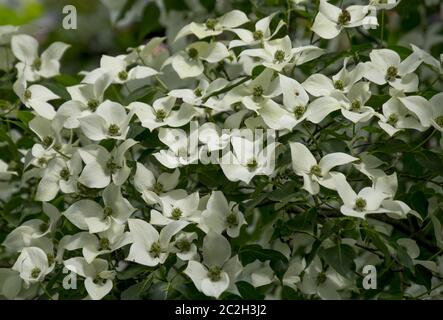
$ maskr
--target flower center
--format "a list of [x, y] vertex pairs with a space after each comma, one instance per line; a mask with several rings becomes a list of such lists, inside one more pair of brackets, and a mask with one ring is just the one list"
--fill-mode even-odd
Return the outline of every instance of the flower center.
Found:
[[284, 61], [285, 57], [285, 52], [282, 50], [277, 50], [274, 55], [274, 62], [278, 63], [282, 63]]
[[161, 109], [160, 109], [155, 112], [156, 120], [158, 122], [163, 122], [167, 115], [165, 110]]
[[31, 99], [32, 95], [32, 92], [28, 89], [26, 89], [24, 93], [24, 97], [26, 101], [27, 100]]
[[353, 208], [359, 211], [363, 211], [366, 208], [367, 204], [366, 200], [360, 197], [358, 198], [357, 198], [355, 202], [355, 207]]
[[230, 213], [226, 218], [226, 223], [229, 228], [231, 228], [237, 226], [238, 226], [239, 222], [238, 221], [237, 215], [234, 213]]
[[164, 188], [162, 184], [157, 182], [156, 182], [153, 187], [153, 191], [158, 194], [162, 192], [163, 192]]
[[181, 252], [187, 252], [189, 251], [191, 247], [191, 243], [186, 239], [179, 239], [175, 244], [176, 248]]
[[95, 111], [97, 108], [99, 104], [100, 103], [96, 100], [90, 100], [89, 102], [88, 100], [87, 106], [91, 111]]
[[443, 127], [443, 116], [440, 116], [436, 118], [435, 121], [438, 126]]
[[31, 278], [35, 279], [38, 278], [41, 272], [41, 269], [37, 267], [34, 267], [31, 271]]
[[220, 280], [221, 278], [221, 268], [217, 266], [210, 268], [207, 275], [210, 280], [214, 282], [216, 282]]
[[322, 272], [318, 274], [316, 281], [317, 285], [320, 285], [324, 283], [327, 279], [326, 273]]
[[338, 90], [343, 91], [344, 89], [344, 84], [342, 80], [336, 80], [334, 83], [334, 88]]
[[247, 167], [249, 171], [253, 171], [257, 168], [258, 164], [256, 160], [254, 159], [252, 160], [247, 163]]
[[42, 158], [40, 158], [37, 160], [38, 164], [42, 166], [47, 164], [47, 162], [48, 162], [46, 158], [40, 157]]
[[258, 85], [253, 88], [253, 96], [254, 98], [258, 98], [262, 97], [262, 96], [264, 92], [264, 90], [262, 86], [260, 85]]
[[358, 100], [354, 100], [351, 105], [351, 111], [359, 111], [361, 107], [361, 102]]
[[321, 167], [319, 165], [316, 165], [312, 166], [310, 170], [310, 174], [314, 175], [318, 177], [321, 177], [322, 176]]
[[53, 137], [49, 136], [45, 136], [43, 139], [42, 143], [45, 148], [47, 148], [52, 144], [54, 140]]
[[111, 124], [108, 129], [108, 133], [110, 136], [114, 136], [118, 135], [120, 130], [119, 126], [115, 124]]
[[171, 215], [174, 220], [179, 220], [183, 213], [181, 209], [179, 208], [175, 208], [171, 211]]
[[348, 24], [351, 20], [351, 16], [348, 10], [343, 9], [338, 18], [338, 24], [340, 25], [344, 25]]
[[253, 38], [255, 41], [262, 40], [263, 38], [263, 32], [261, 30], [257, 30], [253, 32]]
[[301, 106], [296, 106], [294, 110], [294, 114], [296, 118], [296, 119], [300, 119], [303, 115], [305, 112], [305, 107], [300, 105]]
[[149, 252], [152, 257], [157, 258], [159, 257], [162, 251], [161, 247], [159, 242], [154, 242], [151, 246]]
[[100, 251], [101, 250], [109, 250], [110, 248], [110, 242], [108, 238], [101, 238], [99, 242]]
[[106, 206], [103, 211], [105, 217], [108, 217], [112, 215], [113, 211], [113, 209], [111, 207], [107, 206]]
[[393, 126], [394, 125], [398, 122], [398, 117], [397, 115], [393, 113], [394, 114], [390, 114], [388, 118], [387, 123]]
[[201, 89], [200, 88], [196, 88], [194, 91], [195, 96], [200, 97], [204, 94], [203, 93]]
[[120, 71], [118, 74], [118, 78], [122, 81], [124, 81], [128, 79], [128, 73], [124, 70]]
[[111, 173], [112, 174], [116, 173], [117, 170], [122, 168], [121, 167], [115, 163], [113, 158], [112, 157], [107, 161], [106, 166], [106, 167]]
[[60, 177], [66, 181], [68, 181], [70, 176], [70, 172], [68, 168], [67, 167], [63, 167], [65, 168], [61, 169], [60, 174], [59, 172]]
[[207, 28], [207, 29], [211, 30], [215, 30], [215, 28], [218, 22], [217, 19], [211, 18], [210, 18], [206, 20], [205, 25]]
[[199, 53], [197, 49], [195, 48], [190, 48], [188, 51], [188, 56], [192, 59], [196, 59], [198, 57]]
[[393, 81], [397, 78], [398, 74], [398, 70], [395, 66], [391, 66], [387, 69], [386, 76], [386, 77], [388, 81]]
[[32, 65], [32, 69], [35, 70], [39, 71], [41, 69], [42, 63], [41, 59], [40, 58], [36, 58], [33, 63]]

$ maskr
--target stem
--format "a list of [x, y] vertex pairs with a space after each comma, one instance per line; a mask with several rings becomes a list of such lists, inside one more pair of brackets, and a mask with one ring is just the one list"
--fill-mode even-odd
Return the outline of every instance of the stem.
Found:
[[426, 142], [438, 131], [434, 128], [432, 132], [420, 143], [414, 148], [409, 151], [409, 152], [413, 152], [415, 151], [426, 143]]

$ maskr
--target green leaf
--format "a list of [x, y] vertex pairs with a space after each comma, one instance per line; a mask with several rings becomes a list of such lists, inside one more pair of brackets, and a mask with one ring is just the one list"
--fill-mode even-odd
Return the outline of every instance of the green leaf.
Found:
[[286, 261], [288, 260], [283, 254], [278, 251], [269, 249], [264, 249], [259, 245], [248, 245], [243, 247], [239, 251], [239, 257], [244, 266], [246, 265], [255, 261], [255, 260], [259, 260], [263, 262], [268, 260], [273, 261], [279, 260]]
[[320, 256], [324, 259], [326, 263], [332, 267], [339, 273], [344, 277], [351, 278], [355, 269], [354, 259], [355, 255], [353, 248], [345, 244], [341, 244], [336, 246], [325, 249], [320, 250]]
[[242, 298], [250, 300], [260, 300], [264, 299], [265, 296], [259, 292], [256, 288], [249, 283], [244, 281], [241, 281], [236, 283], [236, 285], [239, 291]]

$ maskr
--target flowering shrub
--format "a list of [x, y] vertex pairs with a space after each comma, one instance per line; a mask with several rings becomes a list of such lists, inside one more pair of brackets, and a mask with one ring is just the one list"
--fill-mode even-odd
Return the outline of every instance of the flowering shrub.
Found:
[[[49, 298], [53, 299], [228, 298], [264, 299], [419, 298], [440, 295], [443, 273], [442, 193], [443, 181], [443, 94], [441, 90], [442, 61], [412, 43], [409, 47], [389, 45], [384, 39], [384, 17], [399, 1], [375, 1], [347, 6], [333, 1], [289, 1], [285, 10], [261, 16], [235, 9], [199, 22], [190, 22], [171, 38], [157, 37], [118, 56], [103, 55], [97, 69], [81, 72], [81, 79], [60, 74], [60, 64], [70, 45], [58, 41], [41, 49], [36, 39], [11, 26], [0, 27], [2, 83], [0, 146], [1, 211], [0, 296], [10, 299]], [[308, 24], [298, 24], [297, 37], [292, 31], [299, 18]], [[184, 43], [180, 49], [167, 45], [172, 41]]]

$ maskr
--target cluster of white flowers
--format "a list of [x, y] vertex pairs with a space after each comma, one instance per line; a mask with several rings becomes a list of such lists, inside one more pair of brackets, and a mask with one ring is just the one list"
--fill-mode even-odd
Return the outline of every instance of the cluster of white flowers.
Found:
[[[254, 209], [247, 219], [243, 200], [233, 200], [222, 190], [201, 191], [196, 184], [197, 176], [188, 170], [197, 162], [188, 149], [193, 133], [186, 130], [193, 122], [200, 125], [194, 155], [224, 153], [214, 166], [245, 195], [251, 194], [257, 187], [254, 179], [279, 179], [292, 169], [294, 181], [299, 181], [300, 193], [315, 197], [323, 187], [338, 195], [343, 202], [328, 204], [343, 215], [363, 219], [369, 214], [385, 214], [394, 219], [404, 219], [410, 214], [421, 217], [405, 203], [396, 199], [397, 173], [388, 174], [379, 169], [383, 161], [354, 147], [355, 138], [348, 146], [348, 152], [321, 153], [319, 149], [311, 152], [316, 133], [308, 129], [340, 114], [354, 129], [363, 127], [375, 118], [379, 127], [391, 136], [405, 130], [424, 131], [431, 127], [443, 133], [443, 92], [427, 100], [419, 94], [419, 78], [415, 72], [425, 63], [439, 73], [442, 69], [440, 61], [414, 45], [409, 56], [402, 60], [396, 51], [381, 48], [372, 50], [369, 61], [362, 61], [351, 55], [343, 59], [343, 67], [333, 76], [317, 73], [305, 75], [301, 70], [306, 63], [313, 63], [325, 54], [325, 50], [313, 45], [295, 46], [289, 35], [281, 36], [286, 24], [274, 14], [254, 22], [243, 12], [235, 10], [201, 23], [190, 23], [178, 33], [176, 39], [195, 39], [179, 52], [169, 53], [163, 38], [156, 38], [115, 58], [104, 54], [97, 69], [82, 74], [81, 84], [65, 87], [70, 99], [62, 98], [41, 81], [59, 75], [61, 58], [70, 46], [57, 41], [40, 54], [38, 43], [32, 36], [20, 34], [16, 28], [2, 29], [0, 39], [9, 45], [14, 57], [17, 78], [13, 87], [22, 104], [34, 114], [28, 125], [39, 141], [29, 150], [24, 150], [22, 184], [36, 179], [35, 200], [40, 201], [46, 218], [27, 220], [15, 228], [2, 243], [8, 252], [17, 254], [12, 268], [0, 269], [0, 293], [10, 298], [31, 297], [41, 290], [40, 284], [58, 267], [63, 266], [83, 279], [87, 295], [92, 299], [101, 299], [111, 292], [117, 280], [116, 275], [136, 264], [147, 266], [153, 272], [168, 261], [174, 265], [170, 272], [189, 280], [206, 296], [218, 298], [225, 292], [240, 294], [235, 283], [245, 281], [256, 287], [279, 282], [268, 262], [257, 261], [242, 265], [233, 241], [251, 228], [256, 229]], [[339, 298], [339, 290], [353, 285], [333, 269], [325, 269], [318, 256], [309, 264], [295, 251], [306, 238], [287, 243], [269, 238], [264, 230], [261, 247], [279, 251], [290, 261], [281, 283], [307, 294], [316, 294], [323, 298]], [[321, 0], [311, 31], [323, 39], [333, 39], [348, 28], [360, 27], [369, 22], [378, 26], [373, 10], [394, 8], [396, 2], [373, 1], [367, 6], [356, 5], [343, 9]], [[272, 129], [276, 140], [258, 152], [254, 140], [242, 133], [255, 129]], [[368, 177], [372, 184], [355, 191], [345, 177], [350, 170], [356, 170]], [[378, 112], [367, 103], [385, 86], [391, 95]], [[2, 161], [0, 165], [0, 180], [9, 179], [18, 173], [8, 170], [8, 164]], [[290, 162], [282, 166], [269, 165], [285, 153], [290, 153]], [[58, 234], [62, 224], [70, 233]]]

